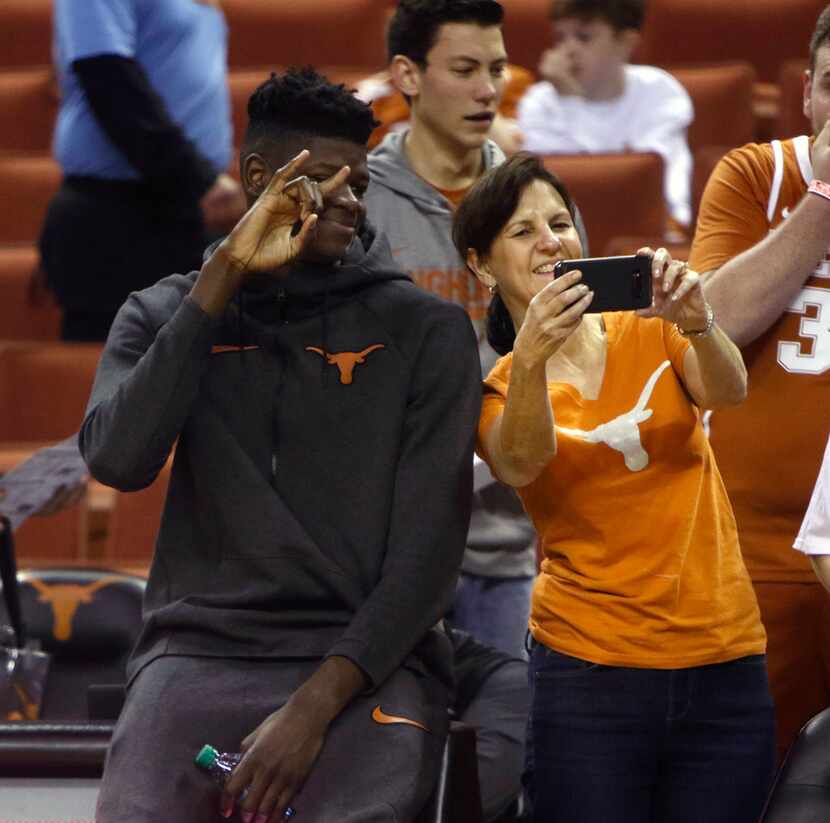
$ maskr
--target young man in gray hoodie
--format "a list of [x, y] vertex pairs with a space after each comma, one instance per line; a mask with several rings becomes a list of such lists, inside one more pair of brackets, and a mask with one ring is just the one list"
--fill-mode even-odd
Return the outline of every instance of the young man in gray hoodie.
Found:
[[[486, 375], [498, 357], [485, 341], [483, 331], [490, 296], [468, 270], [451, 241], [454, 208], [477, 178], [505, 159], [500, 149], [488, 136], [504, 88], [507, 59], [501, 28], [504, 10], [496, 0], [400, 0], [387, 32], [387, 48], [391, 78], [411, 106], [410, 129], [389, 134], [369, 156], [371, 183], [365, 200], [369, 217], [388, 238], [396, 261], [423, 288], [463, 306], [479, 332], [481, 368]], [[536, 572], [535, 537], [512, 490], [495, 483], [475, 495], [469, 539], [453, 613], [454, 623], [485, 643], [515, 655], [523, 654], [532, 580]], [[588, 248], [583, 225], [577, 220], [583, 247]]]
[[[177, 442], [171, 481], [146, 594], [144, 627], [128, 668], [128, 696], [113, 737], [97, 809], [97, 823], [201, 822], [239, 810], [244, 823], [276, 823], [292, 807], [308, 823], [411, 822], [426, 801], [437, 776], [451, 699], [452, 644], [439, 621], [451, 602], [468, 524], [473, 439], [481, 397], [475, 339], [463, 311], [418, 289], [394, 265], [386, 241], [363, 221], [362, 196], [369, 182], [365, 145], [374, 124], [369, 108], [309, 69], [268, 80], [252, 95], [240, 169], [250, 209], [197, 272], [169, 277], [129, 298], [112, 325], [80, 435], [80, 447], [94, 477], [121, 490], [141, 489], [153, 480]], [[192, 763], [203, 743], [245, 754], [222, 795]]]

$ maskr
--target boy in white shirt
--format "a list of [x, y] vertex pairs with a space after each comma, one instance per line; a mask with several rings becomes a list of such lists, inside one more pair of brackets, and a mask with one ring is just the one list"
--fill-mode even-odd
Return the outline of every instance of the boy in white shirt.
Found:
[[692, 162], [685, 131], [693, 119], [693, 107], [687, 92], [673, 76], [653, 66], [631, 65], [628, 61], [639, 39], [645, 11], [645, 0], [552, 0], [551, 13], [555, 46], [543, 54], [538, 71], [544, 79], [530, 88], [518, 104], [518, 122], [524, 137], [524, 149], [541, 154], [641, 152], [657, 152], [665, 161], [665, 195], [671, 217], [679, 226], [688, 227], [691, 220], [690, 183]]
[[819, 579], [826, 589], [830, 592], [830, 439], [829, 439], [807, 511], [794, 544], [794, 548], [808, 555], [814, 570]]

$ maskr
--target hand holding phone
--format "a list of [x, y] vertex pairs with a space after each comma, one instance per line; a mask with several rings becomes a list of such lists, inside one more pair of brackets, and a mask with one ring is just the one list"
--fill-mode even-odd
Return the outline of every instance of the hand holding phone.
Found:
[[652, 267], [651, 258], [647, 255], [633, 255], [601, 258], [587, 258], [558, 261], [554, 269], [554, 280], [570, 271], [578, 270], [582, 273], [581, 283], [585, 284], [595, 294], [590, 306], [590, 312], [595, 313], [610, 311], [628, 311], [647, 308], [652, 305]]

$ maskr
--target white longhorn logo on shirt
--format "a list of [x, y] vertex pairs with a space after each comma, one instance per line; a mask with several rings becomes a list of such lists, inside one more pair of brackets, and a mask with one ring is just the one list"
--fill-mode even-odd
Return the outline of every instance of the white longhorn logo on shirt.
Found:
[[590, 443], [603, 443], [613, 449], [622, 453], [626, 467], [633, 472], [643, 470], [649, 464], [649, 456], [642, 445], [639, 426], [653, 415], [653, 410], [646, 408], [659, 377], [671, 365], [669, 360], [665, 360], [651, 375], [645, 385], [637, 403], [632, 409], [606, 423], [601, 424], [589, 432], [557, 426], [558, 431]]

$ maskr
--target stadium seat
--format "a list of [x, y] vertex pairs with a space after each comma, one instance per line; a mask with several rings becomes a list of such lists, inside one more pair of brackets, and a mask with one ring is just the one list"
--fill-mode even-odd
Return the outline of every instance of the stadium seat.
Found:
[[340, 64], [358, 66], [373, 72], [384, 65], [384, 30], [386, 11], [384, 5], [376, 0], [318, 0], [312, 3], [296, 2], [275, 2], [271, 0], [223, 0], [222, 6], [229, 26], [229, 65], [235, 68], [275, 65]]
[[109, 516], [107, 545], [105, 551], [105, 561], [109, 565], [121, 568], [149, 567], [152, 559], [164, 503], [166, 497], [172, 463], [172, 456], [153, 483], [148, 487], [139, 491], [126, 493], [116, 491], [113, 508]]
[[52, 34], [52, 0], [4, 0], [0, 5], [0, 32], [4, 33], [0, 50], [0, 68], [45, 66], [51, 63]]
[[811, 125], [805, 116], [803, 110], [803, 81], [804, 71], [809, 67], [806, 59], [795, 59], [787, 61], [782, 65], [779, 76], [779, 83], [780, 99], [778, 121], [776, 127], [776, 136], [782, 139], [793, 137], [801, 134], [810, 133]]
[[55, 76], [50, 66], [28, 69], [0, 71], [0, 153], [21, 152], [46, 154], [50, 152], [52, 135], [59, 101], [59, 93]]
[[591, 256], [601, 255], [612, 238], [625, 235], [662, 236], [666, 226], [667, 216], [663, 190], [663, 162], [659, 155], [650, 153], [628, 153], [630, 154], [576, 155], [551, 155], [543, 158], [544, 165], [562, 179], [578, 205], [583, 216], [587, 229]]
[[727, 60], [742, 60], [752, 64], [761, 83], [777, 83], [780, 64], [790, 58], [804, 58], [817, 17], [826, 4], [824, 0], [726, 0], [650, 0], [641, 42], [636, 55], [637, 61], [665, 66], [720, 62]]
[[43, 649], [53, 655], [39, 719], [55, 723], [82, 722], [89, 720], [89, 687], [100, 685], [124, 687], [126, 661], [141, 628], [141, 603], [146, 582], [143, 578], [106, 569], [91, 569], [71, 567], [50, 567], [18, 571], [21, 607], [29, 636], [40, 641]]
[[5, 155], [0, 157], [0, 243], [35, 243], [39, 236], [49, 201], [60, 185], [61, 171], [56, 162], [47, 155], [23, 156]]
[[800, 732], [792, 746], [780, 770], [759, 823], [816, 823], [830, 819], [830, 761], [826, 755], [830, 746], [830, 709], [826, 709], [811, 719]]
[[510, 0], [505, 4], [504, 35], [505, 45], [512, 62], [530, 70], [536, 72], [542, 53], [552, 45], [552, 28], [549, 18], [551, 0]]
[[695, 153], [692, 180], [692, 225], [695, 225], [700, 204], [708, 180], [720, 160], [734, 146], [723, 146], [712, 145], [702, 147]]
[[32, 273], [38, 264], [38, 255], [34, 246], [0, 246], [0, 340], [57, 340], [60, 333], [61, 311], [49, 294], [30, 295], [30, 281]]
[[738, 62], [711, 66], [674, 67], [670, 71], [684, 87], [692, 99], [695, 113], [694, 120], [688, 130], [688, 143], [693, 154], [700, 148], [707, 145], [740, 146], [752, 140], [754, 132], [753, 97], [753, 87], [756, 72], [748, 62]]
[[86, 407], [102, 346], [94, 344], [34, 342], [5, 344], [0, 349], [0, 444], [56, 442], [69, 436], [78, 430]]

